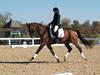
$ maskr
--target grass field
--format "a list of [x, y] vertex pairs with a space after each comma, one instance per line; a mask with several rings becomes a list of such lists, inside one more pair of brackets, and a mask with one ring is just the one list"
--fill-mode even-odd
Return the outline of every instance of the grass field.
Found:
[[35, 52], [38, 47], [24, 48], [26, 49], [22, 48], [13, 48], [13, 49], [8, 46], [0, 46], [0, 75], [50, 75], [58, 73], [63, 73], [69, 71], [70, 71], [74, 74], [72, 75], [100, 75], [100, 47], [98, 46], [93, 47], [95, 48], [89, 49], [88, 50], [84, 47], [82, 47], [83, 49], [84, 54], [85, 54], [88, 59], [87, 61], [83, 60], [80, 56], [79, 52], [74, 46], [73, 50], [69, 56], [67, 61], [65, 63], [63, 59], [63, 58], [67, 51], [67, 50], [64, 46], [54, 47], [53, 48], [56, 54], [59, 56], [61, 63], [57, 63], [55, 59], [46, 47], [40, 52], [34, 62], [32, 62], [28, 63], [28, 61], [32, 56]]

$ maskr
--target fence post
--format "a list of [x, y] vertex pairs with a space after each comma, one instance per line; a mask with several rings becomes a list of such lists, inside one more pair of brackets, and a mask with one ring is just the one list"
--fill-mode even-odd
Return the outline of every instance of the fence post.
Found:
[[34, 45], [34, 38], [32, 38], [32, 45]]
[[100, 40], [99, 38], [98, 43], [100, 46]]
[[9, 37], [9, 45], [11, 45], [11, 39]]

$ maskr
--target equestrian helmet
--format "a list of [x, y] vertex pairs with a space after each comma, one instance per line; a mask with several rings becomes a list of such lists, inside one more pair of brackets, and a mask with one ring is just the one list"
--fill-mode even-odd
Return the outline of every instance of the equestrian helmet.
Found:
[[54, 10], [52, 11], [58, 11], [60, 10], [56, 7], [52, 9]]

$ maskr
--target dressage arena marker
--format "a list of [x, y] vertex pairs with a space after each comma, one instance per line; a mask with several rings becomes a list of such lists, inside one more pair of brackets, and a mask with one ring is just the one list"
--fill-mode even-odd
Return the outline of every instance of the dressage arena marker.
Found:
[[23, 48], [27, 48], [27, 42], [25, 41], [23, 41]]
[[23, 45], [11, 45], [11, 48], [22, 47], [23, 48], [27, 48], [27, 42], [25, 41], [23, 41]]
[[53, 74], [51, 75], [74, 75], [70, 72], [65, 72], [65, 73]]

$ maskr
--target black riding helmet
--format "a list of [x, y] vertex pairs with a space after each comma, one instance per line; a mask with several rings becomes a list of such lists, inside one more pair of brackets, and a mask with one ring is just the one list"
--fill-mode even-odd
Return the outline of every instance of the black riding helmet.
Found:
[[53, 8], [54, 13], [55, 12], [58, 12], [59, 14], [59, 9], [57, 7]]

